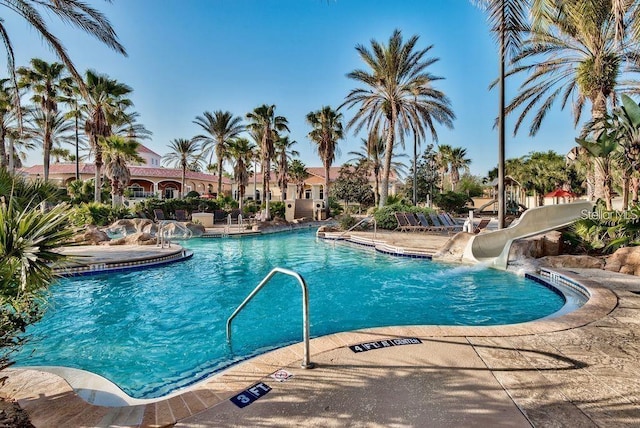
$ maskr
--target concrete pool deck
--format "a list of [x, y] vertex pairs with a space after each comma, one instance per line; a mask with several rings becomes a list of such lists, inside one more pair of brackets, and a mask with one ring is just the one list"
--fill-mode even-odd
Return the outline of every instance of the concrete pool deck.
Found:
[[[505, 426], [631, 426], [640, 424], [640, 294], [640, 278], [596, 270], [573, 269], [562, 273], [588, 286], [594, 296], [583, 308], [558, 318], [507, 326], [487, 327], [416, 326], [383, 328], [341, 333], [313, 339], [311, 343], [311, 360], [319, 365], [313, 370], [300, 369], [302, 344], [278, 349], [235, 366], [171, 398], [144, 405], [111, 408], [91, 405], [80, 399], [62, 378], [48, 373], [31, 370], [9, 369], [4, 374], [8, 377], [0, 393], [19, 401], [37, 427], [150, 426], [206, 427], [229, 426]], [[247, 407], [239, 408], [228, 399], [261, 382], [273, 389]], [[409, 337], [421, 339], [422, 343], [388, 347], [355, 353], [347, 346]], [[281, 368], [294, 375], [282, 384], [269, 376]], [[398, 234], [395, 239], [402, 240], [407, 234]]]

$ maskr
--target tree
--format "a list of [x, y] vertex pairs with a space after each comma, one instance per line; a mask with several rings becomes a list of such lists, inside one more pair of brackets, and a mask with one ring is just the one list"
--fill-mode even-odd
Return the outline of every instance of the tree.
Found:
[[424, 140], [426, 131], [430, 131], [433, 140], [438, 141], [435, 122], [452, 128], [455, 116], [444, 93], [434, 88], [433, 82], [443, 78], [434, 76], [425, 70], [439, 59], [435, 58], [424, 58], [432, 46], [415, 51], [418, 36], [413, 36], [404, 44], [400, 30], [395, 30], [386, 46], [371, 40], [371, 51], [361, 44], [355, 47], [370, 71], [355, 70], [346, 75], [366, 86], [352, 90], [347, 96], [343, 104], [350, 108], [357, 105], [361, 107], [348, 124], [348, 128], [354, 127], [356, 133], [364, 126], [368, 127], [370, 134], [386, 133], [383, 174], [379, 207], [386, 203], [392, 156], [397, 139], [403, 144], [405, 135], [413, 133]]
[[498, 155], [498, 229], [504, 228], [506, 204], [505, 193], [505, 125], [506, 108], [505, 93], [506, 64], [508, 55], [513, 57], [522, 44], [523, 35], [528, 29], [526, 18], [526, 13], [530, 0], [473, 0], [471, 1], [487, 11], [489, 22], [499, 44], [500, 67], [499, 78], [499, 108], [497, 125], [499, 130]]
[[449, 172], [449, 166], [452, 152], [453, 148], [449, 145], [443, 145], [439, 145], [437, 154], [436, 155], [436, 162], [440, 176], [440, 187], [442, 191], [444, 191], [445, 183], [445, 177], [447, 172]]
[[[198, 142], [193, 140], [185, 139], [179, 138], [181, 139], [175, 139], [170, 142], [169, 147], [172, 151], [168, 153], [163, 157], [162, 162], [167, 165], [177, 168], [180, 168], [182, 172], [181, 177], [181, 193], [184, 193], [186, 177], [186, 172], [192, 164], [201, 165], [201, 148]], [[222, 196], [219, 193], [218, 196]]]
[[82, 107], [85, 113], [85, 123], [84, 130], [88, 137], [90, 146], [94, 153], [95, 175], [95, 182], [94, 197], [96, 202], [100, 202], [102, 185], [101, 176], [101, 170], [103, 163], [100, 140], [112, 135], [112, 126], [116, 123], [122, 123], [124, 111], [133, 104], [126, 96], [133, 91], [129, 86], [107, 76], [99, 74], [89, 69], [86, 73], [86, 86], [88, 94]]
[[105, 174], [110, 180], [111, 184], [112, 206], [117, 207], [122, 206], [122, 197], [131, 177], [128, 162], [143, 162], [144, 160], [138, 153], [139, 143], [132, 139], [127, 139], [121, 136], [113, 135], [101, 140], [101, 142], [105, 164], [104, 170]]
[[282, 200], [286, 200], [286, 195], [288, 175], [288, 168], [291, 158], [295, 156], [299, 156], [299, 152], [291, 148], [298, 142], [294, 141], [290, 141], [288, 136], [284, 136], [278, 138], [275, 142], [274, 146], [276, 163], [278, 182], [281, 192]]
[[193, 138], [197, 141], [202, 141], [203, 157], [209, 156], [209, 164], [212, 163], [214, 153], [217, 161], [218, 195], [222, 195], [222, 186], [223, 164], [224, 160], [228, 158], [228, 146], [230, 141], [238, 136], [246, 128], [242, 124], [242, 118], [234, 115], [228, 111], [224, 112], [220, 110], [213, 112], [205, 111], [202, 116], [197, 116], [193, 122], [201, 127], [209, 135], [199, 135]]
[[596, 138], [576, 138], [576, 142], [581, 146], [586, 149], [590, 156], [592, 156], [594, 163], [601, 172], [603, 181], [602, 185], [603, 193], [603, 197], [608, 211], [612, 211], [611, 188], [611, 165], [613, 154], [618, 147], [615, 134], [607, 130], [601, 130]]
[[466, 158], [466, 149], [464, 148], [456, 147], [451, 150], [449, 158], [449, 165], [451, 172], [451, 178], [452, 190], [456, 190], [460, 177], [459, 172], [462, 168], [465, 172], [469, 172], [469, 165], [472, 159]]
[[246, 189], [249, 179], [249, 167], [255, 155], [255, 145], [246, 138], [237, 138], [230, 141], [229, 144], [228, 150], [231, 157], [235, 162], [234, 167], [234, 179], [238, 186], [239, 196], [239, 207], [242, 211]]
[[40, 109], [41, 114], [43, 159], [43, 168], [44, 180], [48, 182], [50, 161], [50, 152], [53, 147], [53, 142], [51, 136], [51, 128], [54, 118], [58, 113], [57, 106], [63, 92], [72, 85], [73, 81], [71, 77], [66, 75], [64, 65], [56, 62], [50, 64], [43, 60], [35, 58], [30, 61], [31, 68], [21, 67], [16, 71], [20, 78], [18, 83], [20, 88], [29, 88], [33, 93], [32, 100], [36, 107]]
[[[48, 155], [49, 160], [53, 155], [58, 163], [61, 154], [60, 150], [66, 150], [61, 148], [62, 144], [70, 143], [74, 142], [71, 133], [73, 130], [73, 124], [67, 121], [65, 115], [59, 112], [52, 114], [46, 114], [41, 110], [36, 110], [28, 121], [28, 127], [23, 134], [24, 137], [43, 147], [45, 146], [47, 138], [50, 146]], [[68, 149], [66, 151], [68, 156]]]
[[338, 141], [344, 137], [342, 121], [342, 114], [335, 111], [330, 106], [325, 106], [317, 111], [308, 113], [306, 117], [307, 122], [313, 129], [308, 135], [309, 139], [316, 144], [316, 150], [322, 160], [325, 171], [324, 202], [327, 219], [330, 214], [330, 207], [328, 201], [330, 177], [330, 168], [338, 151], [337, 145]]
[[[421, 156], [418, 160], [416, 170], [416, 181], [417, 185], [416, 190], [417, 201], [426, 201], [433, 198], [433, 197], [437, 192], [439, 180], [438, 155], [433, 149], [434, 148], [433, 144], [429, 144], [425, 149]], [[407, 182], [407, 186], [413, 194], [413, 177], [408, 177], [410, 178]]]
[[10, 126], [15, 109], [14, 96], [14, 90], [10, 84], [10, 79], [0, 79], [0, 168], [6, 168], [8, 165], [8, 152], [6, 144], [7, 140], [7, 134], [10, 130]]
[[274, 142], [278, 137], [277, 133], [283, 131], [290, 132], [287, 119], [284, 116], [275, 116], [275, 105], [267, 105], [265, 104], [254, 109], [254, 111], [247, 113], [246, 117], [250, 122], [247, 127], [255, 138], [260, 138], [259, 144], [263, 179], [262, 193], [266, 204], [265, 219], [270, 219], [269, 204], [269, 196], [270, 164], [274, 154]]
[[289, 177], [296, 183], [298, 199], [302, 199], [304, 194], [304, 184], [305, 180], [309, 177], [305, 164], [301, 161], [297, 159], [293, 159], [290, 164], [288, 170]]
[[340, 169], [338, 177], [333, 184], [332, 189], [332, 195], [338, 199], [344, 201], [346, 206], [346, 211], [348, 212], [349, 202], [353, 201], [366, 206], [371, 205], [374, 201], [373, 189], [372, 189], [368, 179], [369, 174], [368, 169], [363, 161], [355, 166], [348, 164], [343, 165]]
[[[574, 126], [578, 124], [587, 101], [591, 104], [591, 120], [596, 121], [605, 117], [608, 111], [608, 103], [615, 103], [616, 93], [629, 85], [622, 78], [625, 70], [637, 70], [640, 47], [637, 30], [640, 25], [640, 17], [638, 13], [638, 2], [589, 0], [554, 1], [550, 0], [534, 2], [531, 31], [514, 59], [514, 65], [507, 75], [526, 73], [527, 77], [518, 94], [507, 107], [507, 113], [523, 108], [515, 123], [515, 134], [528, 114], [534, 114], [529, 130], [529, 135], [535, 135], [552, 105], [559, 99], [563, 108], [572, 100]], [[605, 197], [605, 172], [601, 169], [604, 165], [594, 158], [595, 197]]]

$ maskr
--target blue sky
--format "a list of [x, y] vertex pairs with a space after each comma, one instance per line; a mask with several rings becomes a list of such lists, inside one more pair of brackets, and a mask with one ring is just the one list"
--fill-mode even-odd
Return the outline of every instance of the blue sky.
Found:
[[[420, 36], [418, 48], [434, 45], [429, 54], [441, 59], [430, 68], [432, 74], [445, 78], [435, 84], [448, 95], [457, 118], [453, 130], [438, 126], [439, 143], [467, 148], [472, 173], [483, 176], [497, 164], [497, 132], [492, 128], [498, 107], [498, 90], [489, 91], [488, 86], [498, 73], [497, 48], [490, 34], [484, 13], [465, 0], [116, 0], [112, 2], [90, 1], [107, 15], [128, 52], [128, 57], [120, 56], [81, 31], [57, 24], [51, 26], [67, 48], [80, 72], [90, 68], [130, 85], [135, 90], [131, 96], [143, 124], [154, 133], [152, 139], [143, 143], [160, 154], [165, 154], [173, 138], [189, 138], [201, 132], [193, 120], [205, 111], [226, 110], [241, 116], [264, 103], [277, 105], [276, 112], [289, 119], [292, 139], [298, 141], [297, 148], [306, 166], [321, 166], [320, 161], [307, 137], [310, 130], [305, 121], [306, 114], [327, 105], [336, 108], [357, 84], [346, 77], [348, 72], [364, 66], [355, 49], [356, 44], [370, 45], [371, 38], [385, 43], [395, 28], [400, 29], [406, 39], [415, 34]], [[513, 118], [507, 121], [507, 158], [522, 156], [534, 150], [553, 150], [564, 154], [573, 146], [576, 134], [570, 112], [553, 108], [536, 137], [528, 137], [526, 126], [513, 138]], [[14, 45], [18, 65], [26, 65], [31, 57], [38, 57], [51, 61], [57, 60], [32, 29], [8, 12], [3, 16]], [[351, 132], [339, 144], [341, 154], [334, 165], [339, 165], [352, 158], [347, 152], [359, 149], [363, 135], [355, 136]], [[508, 96], [515, 95], [520, 81], [508, 81]], [[30, 156], [28, 164], [42, 163], [38, 152]], [[408, 138], [406, 152], [412, 153], [413, 138]], [[346, 120], [352, 117], [353, 111], [344, 110]]]

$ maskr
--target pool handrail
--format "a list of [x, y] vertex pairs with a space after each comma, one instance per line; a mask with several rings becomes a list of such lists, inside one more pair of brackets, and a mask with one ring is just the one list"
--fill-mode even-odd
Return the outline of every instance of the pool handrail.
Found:
[[369, 220], [373, 220], [374, 228], [374, 239], [376, 238], [377, 230], [377, 222], [374, 216], [370, 215], [372, 216], [367, 216], [363, 218], [347, 230], [343, 232], [339, 235], [337, 239], [341, 239], [344, 235], [351, 231], [360, 225], [364, 223], [369, 222]]
[[307, 285], [304, 279], [297, 272], [284, 268], [274, 267], [263, 279], [236, 309], [228, 319], [226, 325], [227, 341], [231, 343], [231, 323], [234, 318], [271, 279], [275, 274], [280, 273], [291, 276], [297, 279], [302, 289], [302, 306], [304, 353], [301, 367], [305, 369], [312, 369], [316, 365], [310, 361], [309, 328], [308, 293]]

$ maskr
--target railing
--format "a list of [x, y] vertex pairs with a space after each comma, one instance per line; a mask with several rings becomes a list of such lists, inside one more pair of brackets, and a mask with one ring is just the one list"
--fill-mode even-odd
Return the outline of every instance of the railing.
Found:
[[158, 227], [157, 236], [157, 242], [156, 246], [160, 246], [161, 248], [165, 248], [165, 244], [167, 244], [167, 248], [170, 248], [171, 244], [171, 241], [168, 232], [169, 231], [164, 228], [170, 223], [167, 221], [161, 221]]
[[360, 225], [369, 221], [369, 220], [373, 220], [374, 228], [374, 236], [373, 234], [374, 239], [376, 238], [377, 230], [377, 222], [374, 216], [367, 216], [355, 224], [350, 228], [339, 235], [337, 239], [341, 238], [346, 234], [354, 229]]
[[297, 279], [302, 289], [302, 311], [303, 331], [304, 353], [301, 367], [307, 369], [311, 369], [315, 367], [314, 363], [310, 362], [309, 351], [309, 324], [308, 301], [308, 292], [306, 283], [300, 275], [292, 270], [277, 267], [272, 269], [241, 304], [237, 308], [228, 319], [226, 325], [227, 340], [231, 343], [231, 322], [236, 316], [252, 299], [271, 279], [276, 273], [280, 273], [291, 276]]

